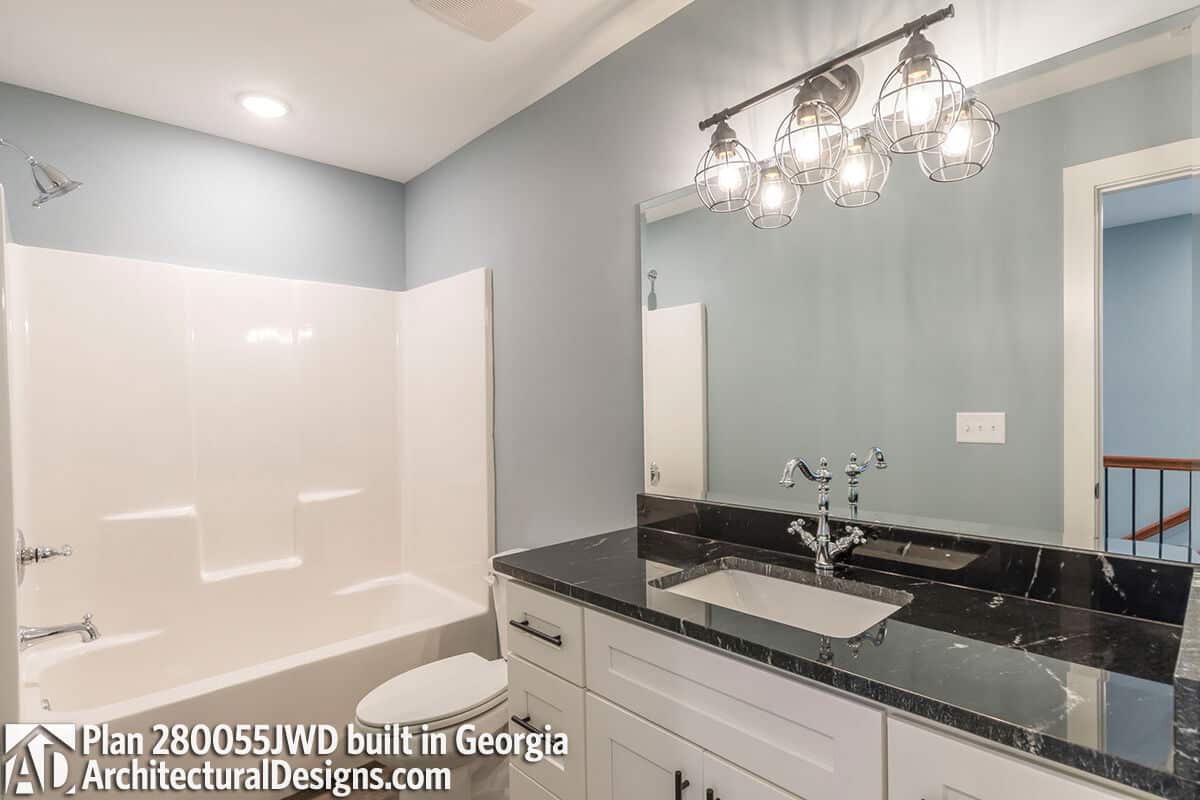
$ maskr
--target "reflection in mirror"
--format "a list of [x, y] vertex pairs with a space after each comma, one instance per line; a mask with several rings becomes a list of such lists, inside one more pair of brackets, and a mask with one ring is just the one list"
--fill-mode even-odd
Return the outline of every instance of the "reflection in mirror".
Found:
[[[1195, 270], [1193, 47], [1189, 12], [971, 88], [998, 125], [987, 168], [963, 182], [938, 182], [939, 159], [896, 153], [880, 201], [858, 208], [838, 207], [822, 190], [805, 192], [790, 224], [778, 230], [758, 230], [741, 213], [715, 214], [702, 207], [691, 184], [641, 205], [641, 269], [654, 272], [653, 301], [643, 306], [645, 486], [649, 493], [815, 512], [814, 484], [779, 485], [787, 458], [830, 459], [832, 514], [848, 518], [856, 501], [860, 519], [1200, 562], [1190, 520], [1200, 409], [1195, 378], [1200, 352], [1195, 312], [1200, 296]], [[886, 453], [887, 470], [861, 471], [876, 446]], [[850, 131], [870, 120], [846, 119]]]

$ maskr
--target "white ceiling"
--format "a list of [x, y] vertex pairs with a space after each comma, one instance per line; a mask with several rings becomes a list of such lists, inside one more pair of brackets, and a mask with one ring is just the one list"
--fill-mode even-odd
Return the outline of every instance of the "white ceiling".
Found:
[[[0, 0], [0, 80], [391, 179], [406, 181], [514, 113], [527, 106], [687, 4], [692, 0], [525, 0], [536, 11], [494, 42], [482, 42], [435, 19], [404, 0], [206, 0], [202, 2], [152, 0]], [[265, 120], [250, 116], [235, 101], [244, 92], [268, 93], [286, 101], [293, 111], [283, 119]]]

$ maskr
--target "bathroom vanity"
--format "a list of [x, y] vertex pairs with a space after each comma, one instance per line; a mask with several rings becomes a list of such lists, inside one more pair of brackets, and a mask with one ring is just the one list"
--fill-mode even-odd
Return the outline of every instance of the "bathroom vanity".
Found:
[[869, 538], [834, 576], [819, 575], [787, 523], [797, 515], [642, 495], [639, 499], [639, 527], [502, 557], [495, 568], [516, 579], [509, 593], [510, 703], [514, 731], [549, 726], [570, 736], [570, 755], [533, 764], [515, 760], [510, 768], [513, 800], [671, 800], [1010, 800], [1082, 800], [1147, 795], [1175, 798], [1199, 797], [1197, 671], [1200, 649], [1200, 591], [1188, 566], [858, 522]]

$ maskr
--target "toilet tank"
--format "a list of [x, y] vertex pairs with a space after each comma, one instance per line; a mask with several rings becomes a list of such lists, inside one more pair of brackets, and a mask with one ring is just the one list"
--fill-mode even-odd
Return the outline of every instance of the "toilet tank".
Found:
[[[487, 578], [491, 586], [500, 650], [500, 657], [506, 659], [508, 654], [507, 642], [508, 630], [508, 620], [506, 597], [507, 585], [512, 578], [494, 571], [489, 564], [489, 572]], [[501, 557], [525, 551], [528, 548], [515, 548], [498, 553], [491, 557], [492, 560]]]

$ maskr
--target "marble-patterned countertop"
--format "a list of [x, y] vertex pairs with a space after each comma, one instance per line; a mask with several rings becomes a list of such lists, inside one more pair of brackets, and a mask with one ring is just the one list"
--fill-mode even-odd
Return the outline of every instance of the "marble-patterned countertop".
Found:
[[[571, 599], [1076, 769], [1166, 798], [1198, 798], [1200, 696], [1199, 612], [1167, 611], [1159, 620], [1034, 598], [1033, 583], [1053, 565], [1068, 577], [1073, 552], [1038, 547], [1029, 592], [1002, 591], [931, 578], [921, 561], [863, 558], [872, 568], [853, 563], [838, 578], [857, 584], [856, 594], [907, 593], [912, 599], [881, 624], [849, 639], [833, 638], [660, 590], [679, 569], [711, 569], [716, 559], [747, 559], [768, 575], [774, 569], [795, 570], [813, 577], [812, 560], [798, 553], [752, 546], [725, 535], [713, 537], [643, 526], [509, 555], [496, 560], [497, 571]], [[958, 544], [937, 556], [946, 563], [980, 550], [964, 537], [953, 537]], [[1117, 565], [1119, 574], [1163, 577], [1159, 569], [1141, 568], [1142, 562]], [[874, 532], [868, 548], [886, 548], [896, 538]], [[1100, 581], [1111, 581], [1113, 568], [1102, 558]], [[1173, 597], [1178, 597], [1183, 572], [1171, 574]], [[1150, 590], [1127, 583], [1122, 592]], [[1187, 581], [1182, 588], [1182, 603], [1188, 604]], [[1193, 589], [1189, 601], [1196, 607], [1199, 592]]]

